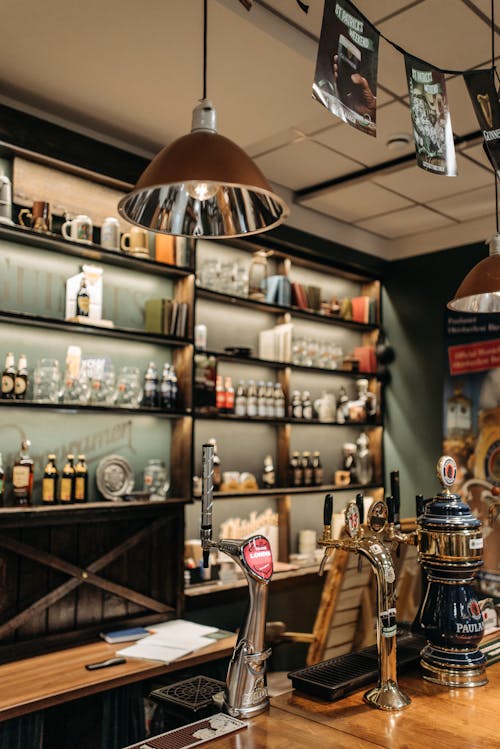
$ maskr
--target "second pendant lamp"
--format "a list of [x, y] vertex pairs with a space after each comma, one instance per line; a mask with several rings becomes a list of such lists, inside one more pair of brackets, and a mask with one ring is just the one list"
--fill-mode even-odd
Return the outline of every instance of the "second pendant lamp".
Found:
[[162, 149], [142, 174], [133, 190], [119, 202], [118, 209], [121, 216], [131, 223], [155, 232], [191, 237], [221, 238], [245, 236], [270, 230], [284, 221], [288, 215], [288, 207], [281, 197], [275, 193], [260, 170], [245, 152], [231, 140], [217, 133], [216, 111], [206, 96], [207, 46], [207, 0], [204, 0], [204, 41], [203, 98], [193, 112], [191, 132]]

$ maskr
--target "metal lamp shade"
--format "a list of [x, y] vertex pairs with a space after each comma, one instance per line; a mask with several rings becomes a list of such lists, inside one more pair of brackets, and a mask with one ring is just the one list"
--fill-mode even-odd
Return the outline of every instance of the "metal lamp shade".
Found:
[[478, 313], [485, 313], [500, 312], [500, 235], [495, 235], [490, 243], [490, 255], [478, 263], [467, 275], [458, 289], [453, 300], [448, 303], [448, 309], [459, 312]]
[[219, 238], [245, 236], [270, 230], [285, 220], [288, 214], [287, 204], [272, 190], [262, 173], [245, 152], [229, 139], [211, 130], [200, 129], [183, 136], [162, 150], [145, 170], [134, 189], [120, 201], [118, 208], [120, 215], [130, 222], [154, 232], [193, 237]]

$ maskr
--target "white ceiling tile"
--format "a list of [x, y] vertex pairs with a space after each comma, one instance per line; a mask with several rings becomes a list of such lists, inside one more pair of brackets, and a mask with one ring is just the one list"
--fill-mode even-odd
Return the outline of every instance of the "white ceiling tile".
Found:
[[403, 9], [412, 3], [412, 0], [355, 0], [355, 5], [372, 23], [376, 24], [382, 19], [394, 13]]
[[390, 45], [381, 39], [379, 49], [379, 56], [378, 79], [381, 84], [399, 96], [404, 96], [408, 93], [408, 89], [403, 56]]
[[[377, 110], [377, 134], [376, 138], [367, 135], [344, 123], [314, 136], [315, 140], [357, 160], [368, 166], [371, 166], [407, 153], [411, 153], [414, 149], [411, 121], [409, 108], [397, 101], [395, 101]], [[397, 151], [392, 151], [387, 148], [386, 144], [389, 137], [395, 134], [408, 134], [411, 138], [409, 145]]]
[[415, 164], [410, 167], [386, 175], [374, 176], [373, 181], [380, 185], [400, 193], [418, 202], [424, 203], [487, 184], [491, 179], [490, 174], [483, 168], [457, 154], [458, 176], [454, 177], [433, 174], [422, 169]]
[[489, 160], [484, 151], [482, 143], [477, 144], [466, 148], [460, 151], [468, 157], [472, 159], [482, 165], [487, 169], [490, 170], [491, 176], [490, 178], [493, 183], [493, 168], [490, 163]]
[[397, 210], [412, 205], [409, 201], [368, 181], [344, 187], [339, 187], [327, 193], [302, 201], [306, 206], [344, 221], [358, 221], [365, 218], [393, 210]]
[[478, 130], [479, 126], [466, 85], [462, 76], [457, 76], [446, 81], [446, 86], [452, 126], [454, 134], [463, 135]]
[[421, 206], [415, 206], [404, 210], [389, 213], [383, 216], [379, 216], [358, 222], [358, 226], [375, 233], [390, 238], [399, 237], [422, 232], [442, 227], [453, 224], [452, 220], [431, 211]]
[[323, 3], [316, 0], [304, 0], [309, 6], [308, 12], [304, 13], [295, 1], [285, 0], [268, 0], [269, 6], [293, 22], [317, 37], [320, 36], [323, 13]]
[[429, 203], [431, 207], [461, 222], [471, 220], [489, 214], [494, 215], [495, 211], [495, 203], [494, 188], [493, 183], [489, 186], [470, 191], [441, 200]]
[[322, 146], [307, 140], [303, 140], [294, 144], [275, 150], [254, 160], [269, 180], [293, 189], [299, 189], [325, 180], [332, 179], [360, 168], [358, 164]]
[[442, 68], [462, 70], [478, 65], [484, 58], [485, 47], [489, 44], [488, 27], [477, 15], [462, 2], [443, 2], [443, 0], [427, 0], [380, 25], [383, 33], [410, 53]]
[[266, 138], [254, 142], [245, 146], [245, 151], [253, 158], [259, 155], [284, 146], [289, 144], [298, 139], [298, 133], [290, 127]]

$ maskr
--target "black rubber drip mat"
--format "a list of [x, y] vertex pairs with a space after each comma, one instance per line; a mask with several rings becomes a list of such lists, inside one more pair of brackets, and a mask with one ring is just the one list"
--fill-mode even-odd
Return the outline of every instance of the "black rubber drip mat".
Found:
[[219, 713], [206, 719], [197, 721], [187, 725], [147, 739], [129, 746], [124, 749], [188, 749], [199, 745], [233, 732], [245, 729], [247, 724], [230, 716]]
[[[294, 688], [298, 691], [304, 692], [328, 701], [334, 701], [350, 694], [365, 686], [378, 681], [378, 656], [376, 646], [371, 646], [360, 651], [339, 656], [288, 674]], [[405, 635], [397, 645], [397, 667], [399, 673], [419, 661], [421, 648], [425, 645], [425, 640], [419, 636]]]
[[154, 690], [149, 696], [156, 701], [170, 703], [174, 704], [190, 711], [195, 714], [210, 706], [214, 706], [213, 699], [214, 695], [224, 690], [225, 683], [205, 676], [197, 676]]

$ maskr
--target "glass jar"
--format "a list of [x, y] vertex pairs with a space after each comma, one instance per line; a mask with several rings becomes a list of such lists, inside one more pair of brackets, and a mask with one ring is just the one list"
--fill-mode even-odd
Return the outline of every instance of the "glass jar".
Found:
[[156, 500], [160, 501], [166, 499], [170, 486], [170, 481], [167, 469], [164, 461], [157, 459], [150, 459], [147, 464], [144, 470], [144, 491], [150, 492], [150, 500]]
[[61, 374], [59, 366], [59, 361], [55, 359], [43, 358], [37, 362], [34, 374], [33, 401], [52, 404], [58, 402], [60, 396], [61, 380]]

